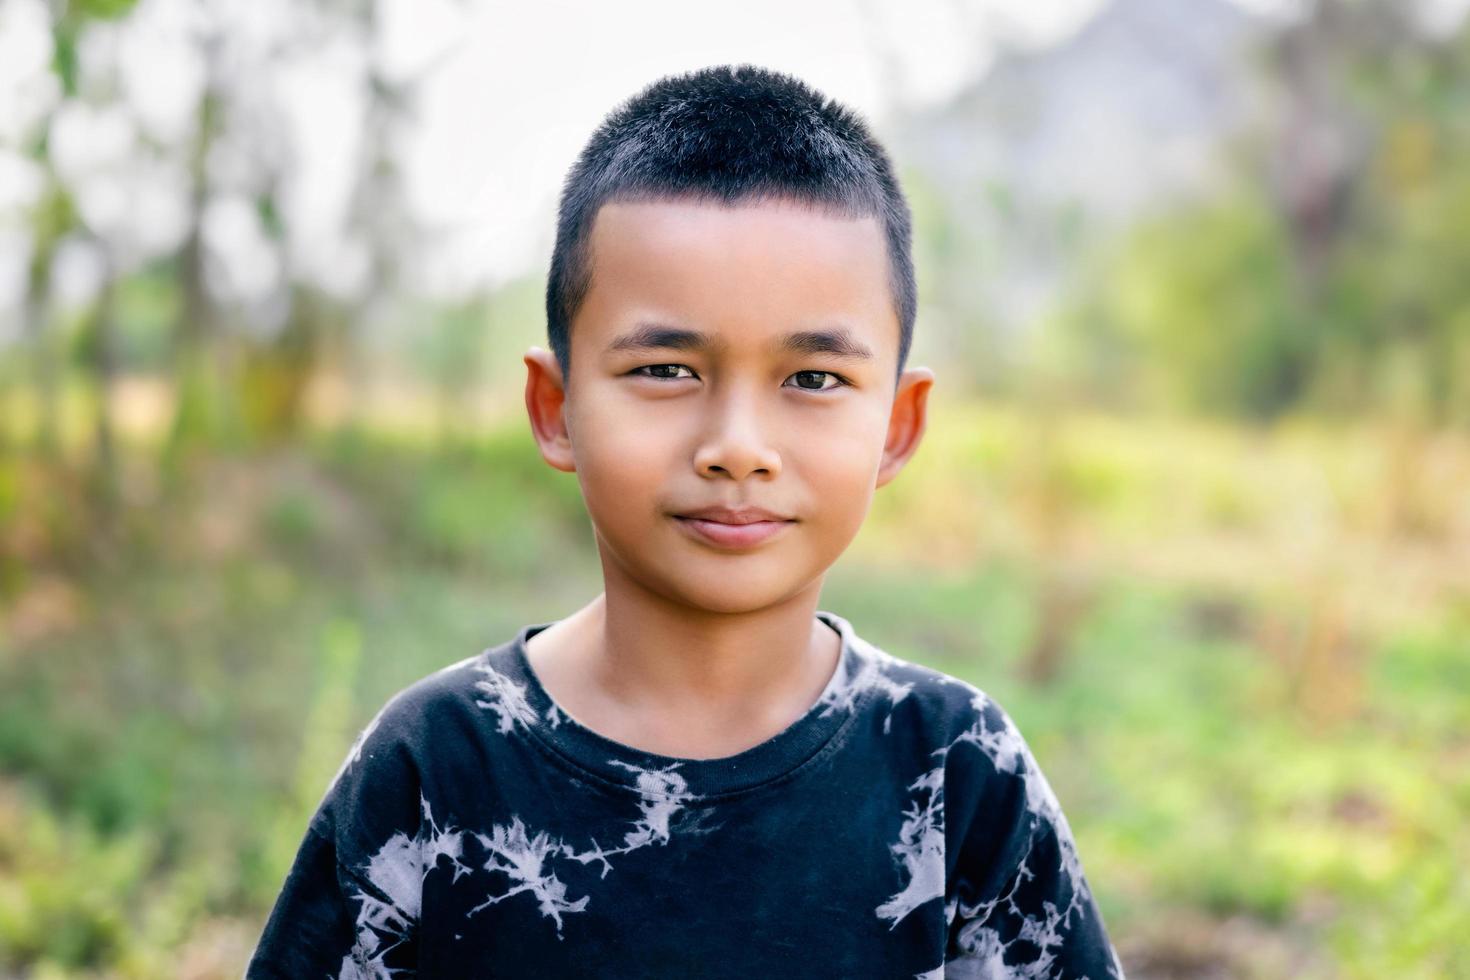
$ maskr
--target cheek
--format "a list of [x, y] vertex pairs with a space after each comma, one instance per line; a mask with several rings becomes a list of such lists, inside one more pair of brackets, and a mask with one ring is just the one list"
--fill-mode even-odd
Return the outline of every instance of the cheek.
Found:
[[787, 467], [804, 487], [807, 498], [818, 505], [815, 521], [841, 534], [853, 534], [865, 517], [873, 492], [882, 449], [881, 439], [874, 439], [870, 426], [828, 426], [823, 432], [789, 451]]
[[634, 510], [627, 505], [638, 503], [650, 504], [658, 499], [658, 489], [664, 479], [669, 448], [656, 429], [630, 422], [624, 413], [598, 410], [590, 405], [574, 427], [574, 450], [578, 475], [588, 501], [617, 501], [621, 504], [612, 508], [614, 518], [619, 512], [627, 516]]

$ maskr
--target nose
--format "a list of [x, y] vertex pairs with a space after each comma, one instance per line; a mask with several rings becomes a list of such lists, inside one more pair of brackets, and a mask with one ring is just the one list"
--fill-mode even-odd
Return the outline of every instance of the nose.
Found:
[[740, 480], [754, 472], [773, 477], [779, 474], [781, 465], [779, 452], [766, 436], [766, 427], [761, 424], [759, 408], [754, 397], [731, 389], [710, 403], [710, 419], [694, 455], [695, 469], [703, 476], [717, 476], [723, 473]]

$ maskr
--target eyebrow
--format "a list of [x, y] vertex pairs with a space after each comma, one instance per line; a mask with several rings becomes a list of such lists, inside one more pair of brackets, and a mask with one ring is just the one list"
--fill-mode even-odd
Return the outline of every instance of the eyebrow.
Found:
[[[607, 352], [638, 352], [664, 350], [697, 351], [720, 351], [728, 345], [707, 333], [657, 324], [644, 323], [616, 338], [608, 345]], [[850, 360], [874, 360], [871, 348], [853, 338], [845, 327], [832, 330], [797, 331], [785, 334], [777, 340], [776, 349], [782, 352], [803, 355], [823, 354]]]

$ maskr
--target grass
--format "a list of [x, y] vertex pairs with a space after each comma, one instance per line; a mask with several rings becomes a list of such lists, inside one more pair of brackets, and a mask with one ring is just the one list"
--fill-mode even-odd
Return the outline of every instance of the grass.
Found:
[[[1470, 974], [1470, 799], [1470, 591], [1462, 561], [1470, 519], [1453, 483], [1388, 477], [1372, 461], [1412, 449], [1440, 477], [1457, 474], [1470, 456], [1463, 442], [1297, 428], [1266, 434], [1100, 419], [1060, 419], [1044, 429], [1002, 408], [948, 406], [905, 476], [879, 492], [870, 521], [829, 577], [822, 602], [887, 650], [974, 681], [1002, 703], [1022, 727], [1060, 798], [1129, 976], [1439, 977]], [[573, 477], [545, 468], [519, 424], [474, 441], [427, 447], [413, 435], [351, 429], [268, 452], [196, 459], [177, 484], [138, 482], [120, 521], [104, 531], [90, 526], [72, 477], [11, 456], [0, 460], [0, 540], [12, 554], [0, 596], [0, 974], [125, 977], [238, 975], [318, 796], [358, 728], [391, 693], [438, 667], [504, 639], [522, 623], [558, 618], [601, 587], [590, 532]]]

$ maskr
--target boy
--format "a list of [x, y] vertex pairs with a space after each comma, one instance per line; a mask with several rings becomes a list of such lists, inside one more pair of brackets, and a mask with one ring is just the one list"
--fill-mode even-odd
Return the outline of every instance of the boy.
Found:
[[565, 183], [546, 297], [551, 348], [528, 351], [526, 401], [535, 440], [549, 465], [577, 475], [593, 523], [606, 589], [564, 620], [523, 626], [514, 638], [419, 681], [391, 699], [361, 734], [314, 816], [250, 966], [248, 977], [1079, 977], [1123, 979], [1058, 802], [1006, 712], [973, 685], [886, 654], [817, 603], [825, 574], [858, 531], [875, 489], [892, 480], [919, 445], [933, 372], [905, 366], [915, 309], [909, 211], [886, 155], [858, 117], [789, 76], [741, 64], [663, 78], [616, 109], [594, 133]]

